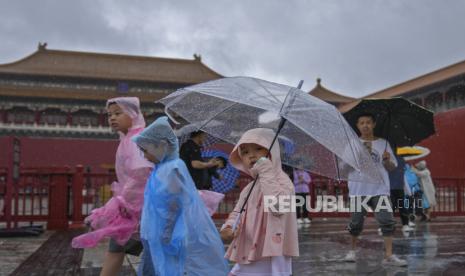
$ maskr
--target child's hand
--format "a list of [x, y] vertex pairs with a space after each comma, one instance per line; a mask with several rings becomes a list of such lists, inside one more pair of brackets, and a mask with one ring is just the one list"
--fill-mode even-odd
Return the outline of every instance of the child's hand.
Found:
[[233, 240], [234, 236], [234, 234], [231, 227], [229, 226], [228, 226], [220, 231], [220, 236], [223, 242], [225, 243], [229, 243]]
[[267, 161], [271, 161], [269, 159], [265, 157], [262, 157], [258, 159], [255, 165], [257, 165]]
[[227, 226], [222, 230], [220, 232], [220, 236], [224, 243], [231, 243], [233, 239], [237, 237], [240, 229], [240, 226], [237, 227], [236, 231], [233, 231], [231, 226]]
[[261, 158], [257, 160], [257, 162], [253, 165], [251, 169], [252, 173], [257, 174], [261, 174], [265, 172], [265, 171], [269, 171], [272, 170], [273, 166], [271, 160], [265, 157], [261, 157]]
[[92, 231], [94, 230], [92, 226], [92, 221], [90, 219], [86, 218], [84, 221], [85, 225]]
[[121, 216], [125, 218], [129, 218], [127, 219], [131, 218], [131, 216], [125, 207], [120, 206], [119, 209]]
[[252, 169], [257, 169], [258, 166], [262, 166], [264, 164], [270, 165], [272, 166], [271, 160], [265, 157], [260, 157], [262, 158], [259, 158], [253, 166]]

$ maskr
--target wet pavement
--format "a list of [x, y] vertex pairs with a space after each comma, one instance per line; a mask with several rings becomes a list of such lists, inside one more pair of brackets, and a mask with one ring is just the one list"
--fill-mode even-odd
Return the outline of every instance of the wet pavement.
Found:
[[0, 238], [0, 275], [8, 275], [12, 272], [34, 252], [51, 236], [53, 232], [48, 231], [36, 237], [22, 237], [4, 238]]
[[417, 222], [416, 230], [405, 237], [401, 230], [396, 230], [393, 249], [394, 254], [408, 261], [408, 267], [404, 268], [382, 266], [381, 262], [383, 258], [384, 248], [383, 238], [378, 235], [376, 223], [373, 218], [368, 218], [365, 223], [365, 229], [360, 237], [356, 263], [349, 263], [342, 260], [350, 248], [350, 237], [345, 229], [348, 219], [329, 219], [325, 221], [321, 219], [315, 219], [310, 227], [303, 227], [299, 230], [300, 250], [301, 256], [293, 262], [294, 275], [424, 275], [465, 275], [465, 218], [438, 218], [429, 223]]
[[[299, 231], [300, 249], [301, 256], [293, 261], [294, 275], [437, 275], [465, 275], [465, 218], [461, 217], [436, 218], [431, 223], [422, 223], [418, 222], [414, 232], [405, 237], [400, 230], [396, 231], [394, 238], [394, 254], [408, 261], [408, 267], [404, 268], [385, 267], [381, 265], [384, 250], [382, 237], [377, 234], [377, 226], [373, 218], [366, 218], [365, 229], [360, 238], [356, 263], [348, 263], [343, 261], [344, 256], [350, 248], [350, 238], [345, 228], [349, 218], [330, 218], [326, 220], [319, 218], [315, 218], [310, 226], [301, 227]], [[38, 237], [10, 238], [0, 238], [0, 275], [8, 275], [13, 271], [42, 245], [53, 233], [48, 231]], [[82, 255], [81, 268], [79, 275], [98, 275], [107, 245], [106, 243], [101, 243], [97, 248], [85, 250]], [[131, 267], [137, 267], [138, 258], [128, 258], [125, 262], [125, 271], [122, 275], [130, 275]]]

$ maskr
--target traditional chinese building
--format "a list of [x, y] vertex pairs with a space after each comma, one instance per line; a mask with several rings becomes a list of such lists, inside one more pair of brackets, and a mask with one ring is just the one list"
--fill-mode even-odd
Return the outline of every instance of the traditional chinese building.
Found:
[[[465, 144], [462, 139], [465, 135], [465, 61], [463, 61], [446, 67], [401, 83], [363, 97], [366, 98], [382, 98], [401, 97], [406, 98], [426, 108], [435, 112], [435, 122], [436, 134], [421, 142], [420, 145], [428, 147], [432, 152], [426, 159], [432, 172], [434, 177], [453, 178], [465, 178]], [[360, 99], [338, 105], [340, 112], [346, 112], [356, 105]]]
[[[112, 163], [117, 136], [109, 130], [106, 116], [105, 103], [107, 99], [120, 96], [137, 96], [141, 101], [141, 107], [148, 124], [163, 113], [162, 107], [155, 105], [155, 101], [182, 87], [223, 77], [202, 63], [200, 55], [194, 55], [193, 60], [111, 54], [80, 52], [47, 49], [46, 43], [39, 45], [37, 51], [26, 57], [14, 62], [0, 65], [0, 137], [13, 136], [24, 137], [23, 146], [34, 150], [34, 156], [23, 150], [23, 165], [53, 164], [62, 162], [53, 160], [66, 158], [72, 159], [83, 151], [91, 151], [107, 148], [104, 158], [97, 157], [100, 163], [105, 162]], [[66, 152], [68, 156], [64, 157], [60, 154], [55, 154], [51, 151]], [[70, 164], [82, 163], [80, 157], [77, 161]], [[0, 166], [4, 165], [2, 161], [0, 156]], [[41, 155], [43, 160], [37, 159]], [[55, 155], [55, 159], [48, 155]]]
[[[465, 106], [465, 61], [457, 63], [432, 72], [398, 84], [368, 95], [363, 98], [380, 98], [401, 97], [406, 98], [435, 112], [442, 112]], [[356, 101], [346, 104], [340, 107], [341, 112], [345, 112], [355, 106], [357, 102]]]
[[120, 96], [135, 96], [140, 98], [144, 115], [149, 123], [163, 111], [155, 106], [154, 101], [181, 87], [222, 77], [202, 63], [200, 56], [195, 55], [193, 60], [174, 59], [108, 54], [65, 51], [47, 49], [45, 44], [40, 44], [38, 50], [30, 55], [16, 62], [0, 65], [0, 124], [0, 135], [19, 135], [57, 137], [100, 138], [112, 137], [105, 115], [105, 101], [110, 98]]

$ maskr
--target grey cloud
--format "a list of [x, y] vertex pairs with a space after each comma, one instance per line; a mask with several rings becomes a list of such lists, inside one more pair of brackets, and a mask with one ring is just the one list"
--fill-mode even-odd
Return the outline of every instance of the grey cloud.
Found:
[[301, 79], [305, 79], [304, 89], [311, 89], [315, 84], [315, 78], [322, 77], [325, 87], [350, 96], [361, 96], [400, 82], [465, 59], [465, 36], [462, 35], [465, 19], [462, 15], [465, 5], [465, 1], [451, 0], [446, 2], [430, 0], [393, 1], [369, 0], [284, 1], [280, 0], [240, 1], [225, 0], [207, 1], [194, 0], [188, 1], [56, 1], [9, 1], [6, 9], [0, 10], [0, 38], [9, 42], [0, 45], [0, 62], [18, 58], [32, 51], [38, 41], [48, 41], [51, 48], [191, 58], [193, 53], [200, 53], [208, 66], [226, 76], [249, 75], [294, 85]]

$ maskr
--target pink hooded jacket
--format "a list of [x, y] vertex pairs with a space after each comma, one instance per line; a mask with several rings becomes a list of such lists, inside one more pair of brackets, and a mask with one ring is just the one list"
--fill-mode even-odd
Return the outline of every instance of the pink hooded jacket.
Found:
[[[93, 231], [79, 236], [73, 239], [72, 246], [76, 248], [84, 248], [93, 247], [97, 245], [99, 241], [106, 237], [111, 237], [115, 239], [119, 245], [124, 245], [138, 228], [143, 202], [145, 185], [148, 177], [153, 168], [153, 164], [145, 159], [135, 143], [131, 141], [131, 138], [141, 132], [145, 126], [145, 122], [140, 109], [139, 99], [135, 97], [120, 97], [107, 100], [107, 109], [110, 103], [117, 103], [121, 108], [132, 120], [132, 125], [127, 134], [120, 133], [120, 142], [116, 153], [115, 168], [117, 179], [111, 186], [113, 196], [103, 207], [93, 210], [86, 220], [91, 226]], [[126, 214], [122, 214], [121, 210], [125, 210]]]
[[[240, 264], [247, 264], [261, 259], [265, 257], [282, 256], [299, 256], [296, 214], [294, 212], [274, 213], [264, 211], [264, 196], [294, 195], [294, 185], [282, 169], [281, 164], [279, 144], [275, 143], [271, 150], [271, 159], [258, 163], [250, 170], [243, 165], [239, 152], [239, 145], [247, 143], [254, 143], [268, 149], [275, 135], [271, 129], [257, 128], [245, 132], [234, 148], [230, 156], [230, 162], [237, 169], [253, 177], [260, 176], [251, 194], [241, 218], [238, 236], [233, 240], [226, 253], [226, 258]], [[244, 188], [234, 209], [224, 224], [232, 226], [252, 185], [252, 181]]]

